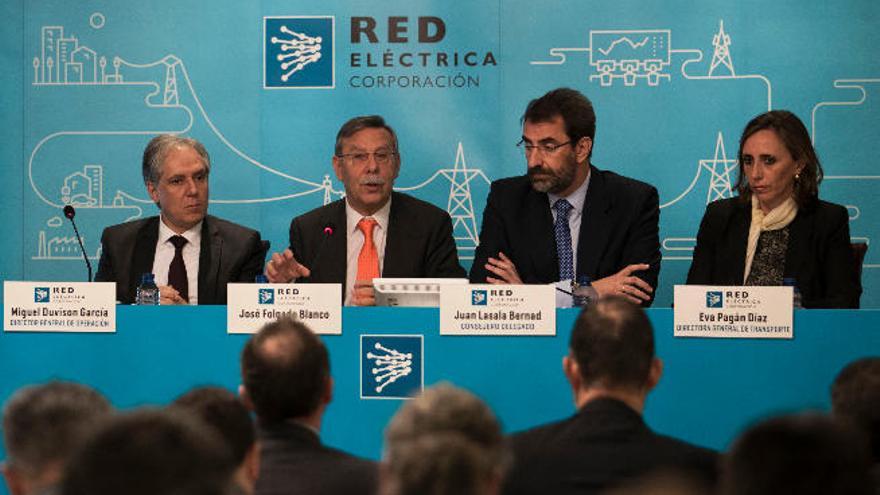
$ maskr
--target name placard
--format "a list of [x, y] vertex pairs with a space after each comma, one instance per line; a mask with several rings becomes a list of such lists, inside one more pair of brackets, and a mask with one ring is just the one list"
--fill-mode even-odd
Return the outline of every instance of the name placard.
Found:
[[533, 336], [553, 336], [556, 332], [555, 289], [553, 285], [449, 285], [440, 287], [440, 335]]
[[227, 330], [229, 334], [256, 333], [264, 325], [282, 316], [289, 316], [304, 323], [316, 334], [334, 334], [338, 335], [342, 333], [341, 312], [341, 284], [266, 284], [232, 283], [227, 285], [228, 300], [227, 311]]
[[23, 331], [56, 332], [91, 332], [112, 333], [116, 331], [116, 284], [111, 282], [38, 282], [4, 281], [4, 331], [10, 332]]
[[675, 285], [674, 290], [674, 336], [679, 337], [758, 338], [793, 338], [793, 288], [780, 286], [697, 286]]

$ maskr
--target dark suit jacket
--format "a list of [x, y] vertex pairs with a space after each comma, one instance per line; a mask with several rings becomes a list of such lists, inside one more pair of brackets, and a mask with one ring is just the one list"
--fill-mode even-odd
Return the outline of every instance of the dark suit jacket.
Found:
[[[847, 210], [842, 206], [821, 201], [800, 209], [789, 227], [789, 239], [783, 276], [796, 278], [804, 307], [823, 308], [858, 308], [861, 288], [850, 244]], [[687, 284], [704, 285], [742, 285], [751, 215], [751, 204], [737, 197], [713, 202], [708, 205], [697, 235], [697, 242], [687, 280]]]
[[378, 468], [374, 462], [354, 457], [338, 450], [322, 445], [317, 434], [302, 425], [289, 422], [268, 426], [259, 426], [258, 437], [261, 446], [260, 471], [256, 486], [256, 495], [301, 495], [369, 494], [376, 493], [378, 481]]
[[718, 457], [715, 452], [652, 432], [644, 422], [640, 414], [622, 402], [608, 398], [601, 398], [589, 402], [576, 414], [568, 419], [515, 434], [511, 438], [514, 462], [505, 482], [503, 495], [530, 494], [582, 494], [597, 493], [606, 488], [662, 468], [678, 469], [693, 474], [710, 485], [715, 482]]
[[[463, 278], [467, 275], [458, 262], [457, 250], [452, 234], [451, 219], [446, 212], [428, 203], [405, 194], [394, 192], [392, 196], [382, 273], [384, 278]], [[290, 248], [299, 262], [310, 269], [311, 276], [297, 280], [301, 282], [345, 284], [347, 265], [347, 238], [345, 200], [341, 199], [292, 219], [290, 230]], [[326, 234], [324, 229], [329, 226], [333, 229], [333, 234]]]
[[[586, 195], [580, 229], [576, 266], [578, 276], [587, 275], [594, 281], [614, 274], [628, 265], [638, 263], [651, 264], [650, 269], [635, 274], [656, 289], [661, 259], [659, 241], [659, 202], [657, 190], [648, 184], [595, 168], [591, 166], [590, 183]], [[552, 283], [559, 280], [558, 257], [555, 240], [553, 219], [547, 194], [533, 190], [527, 175], [493, 181], [484, 211], [480, 239], [470, 274], [471, 283], [485, 283], [488, 273], [484, 266], [489, 257], [497, 258], [500, 250], [514, 262], [523, 283]]]
[[[207, 214], [202, 224], [198, 281], [198, 304], [227, 304], [227, 282], [253, 282], [257, 274], [262, 273], [265, 252], [259, 232]], [[136, 289], [142, 274], [152, 272], [159, 229], [159, 216], [148, 218], [107, 227], [102, 234], [102, 252], [95, 281], [117, 282], [117, 300], [124, 305], [134, 303]]]

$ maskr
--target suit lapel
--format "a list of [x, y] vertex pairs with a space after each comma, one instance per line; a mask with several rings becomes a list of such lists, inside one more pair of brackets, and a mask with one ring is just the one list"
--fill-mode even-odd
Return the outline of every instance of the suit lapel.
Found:
[[600, 259], [605, 250], [612, 229], [611, 218], [612, 201], [608, 194], [604, 179], [599, 170], [591, 166], [590, 176], [580, 227], [577, 258], [577, 274], [593, 276], [598, 273]]
[[[324, 274], [320, 279], [313, 282], [326, 283], [333, 283], [341, 281], [344, 287], [346, 277], [347, 263], [347, 239], [348, 231], [345, 210], [345, 200], [334, 202], [332, 206], [321, 219], [321, 231], [318, 235], [320, 236], [316, 245], [317, 252], [314, 257], [313, 267], [307, 267], [315, 273]], [[328, 237], [323, 231], [324, 226], [333, 226], [334, 233]]]
[[806, 262], [808, 258], [807, 247], [809, 245], [812, 234], [815, 230], [812, 225], [814, 217], [809, 210], [799, 209], [796, 217], [791, 223], [789, 227], [789, 238], [786, 253], [786, 261], [783, 273], [785, 277], [794, 274], [800, 274], [802, 279], [796, 280], [801, 287], [807, 282], [803, 278], [807, 274], [812, 272]]
[[412, 272], [406, 267], [401, 264], [412, 257], [413, 251], [412, 235], [406, 227], [413, 224], [403, 218], [408, 214], [400, 203], [402, 203], [398, 195], [394, 194], [392, 198], [391, 208], [389, 214], [388, 229], [382, 271], [382, 277], [396, 277], [402, 274]]
[[725, 283], [732, 285], [741, 285], [744, 283], [743, 276], [745, 268], [745, 263], [749, 232], [751, 223], [751, 202], [737, 202], [733, 216], [729, 227], [732, 233], [730, 237], [731, 241], [731, 245], [723, 248], [727, 253], [729, 263], [721, 260], [722, 266], [726, 266], [725, 274], [722, 279], [728, 281]]
[[[531, 272], [535, 278], [531, 281], [527, 271], [524, 275], [524, 283], [550, 283], [559, 279], [559, 270], [558, 255], [556, 246], [553, 219], [547, 194], [537, 192], [530, 188], [524, 206], [526, 227], [525, 231], [532, 237], [521, 240], [528, 246], [527, 251], [532, 264]], [[543, 274], [549, 274], [550, 278], [544, 279]], [[511, 257], [511, 252], [505, 254]]]
[[140, 284], [141, 276], [145, 273], [152, 273], [156, 247], [158, 241], [159, 217], [157, 216], [146, 220], [143, 225], [138, 231], [135, 243], [128, 283], [128, 300], [134, 301], [136, 288]]
[[199, 261], [198, 286], [198, 304], [213, 304], [217, 298], [217, 282], [219, 278], [220, 259], [222, 258], [223, 241], [214, 223], [210, 221], [210, 217], [206, 216], [202, 222]]

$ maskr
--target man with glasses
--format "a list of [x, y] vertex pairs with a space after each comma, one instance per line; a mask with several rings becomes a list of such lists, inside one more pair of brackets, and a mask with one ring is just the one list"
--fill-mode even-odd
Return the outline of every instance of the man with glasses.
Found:
[[568, 88], [559, 88], [531, 101], [522, 117], [523, 129], [522, 139], [518, 145], [524, 152], [527, 164], [527, 175], [493, 181], [484, 211], [480, 240], [470, 274], [471, 282], [500, 284], [560, 282], [557, 300], [559, 306], [571, 306], [567, 282], [589, 277], [600, 297], [617, 295], [648, 307], [653, 300], [660, 266], [659, 235], [659, 202], [657, 190], [653, 186], [594, 167], [590, 162], [595, 134], [595, 114], [591, 102], [579, 92]]
[[398, 175], [401, 163], [396, 135], [379, 115], [355, 117], [344, 124], [338, 132], [332, 164], [337, 177], [344, 185], [346, 197], [292, 219], [290, 230], [290, 247], [282, 253], [275, 253], [265, 267], [267, 278], [274, 283], [300, 282], [344, 284], [343, 302], [347, 305], [375, 305], [372, 278], [383, 277], [454, 278], [467, 276], [458, 261], [450, 216], [443, 210], [405, 194], [393, 192], [393, 184]]

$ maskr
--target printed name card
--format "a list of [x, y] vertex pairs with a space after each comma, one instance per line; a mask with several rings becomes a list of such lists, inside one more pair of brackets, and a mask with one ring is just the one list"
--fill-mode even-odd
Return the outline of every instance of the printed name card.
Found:
[[679, 337], [758, 338], [793, 338], [793, 288], [780, 286], [695, 286], [675, 285], [674, 290], [674, 336]]
[[440, 335], [545, 336], [553, 336], [556, 332], [555, 286], [551, 285], [449, 285], [440, 287]]
[[229, 334], [246, 333], [256, 333], [262, 326], [283, 316], [289, 316], [304, 323], [316, 334], [342, 334], [341, 311], [341, 284], [266, 284], [232, 283], [227, 285], [228, 300], [227, 311], [227, 330]]
[[86, 282], [36, 282], [4, 281], [4, 330], [8, 332], [21, 331], [60, 332], [102, 332], [111, 333], [116, 331], [116, 284], [111, 282], [90, 283]]

